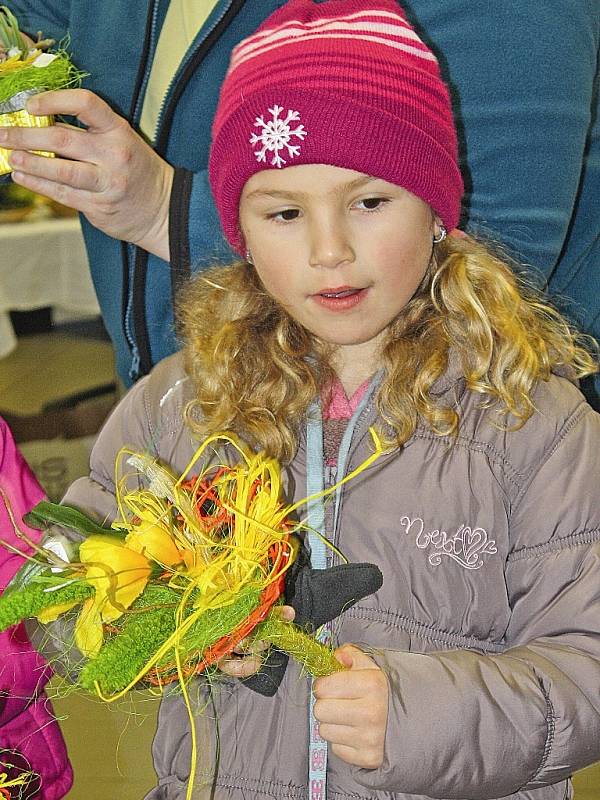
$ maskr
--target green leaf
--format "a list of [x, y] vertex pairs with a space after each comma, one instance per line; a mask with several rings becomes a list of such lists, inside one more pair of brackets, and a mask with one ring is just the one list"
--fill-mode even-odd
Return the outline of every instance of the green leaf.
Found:
[[41, 530], [53, 524], [72, 530], [85, 536], [95, 535], [93, 534], [112, 535], [122, 540], [127, 533], [125, 530], [103, 527], [77, 509], [69, 506], [57, 504], [47, 501], [41, 501], [22, 519], [30, 526]]

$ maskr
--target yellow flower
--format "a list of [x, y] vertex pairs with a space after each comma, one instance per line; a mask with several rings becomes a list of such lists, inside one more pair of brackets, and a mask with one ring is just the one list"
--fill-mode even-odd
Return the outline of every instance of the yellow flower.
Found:
[[41, 623], [46, 624], [54, 621], [61, 615], [69, 611], [81, 601], [75, 600], [52, 606], [43, 609], [38, 613], [37, 618]]
[[142, 509], [135, 515], [141, 520], [131, 527], [130, 532], [125, 539], [127, 547], [143, 555], [164, 567], [172, 567], [183, 562], [183, 556], [172, 536], [169, 526], [164, 520], [155, 516], [150, 510]]
[[95, 595], [84, 603], [76, 624], [75, 633], [76, 644], [85, 656], [92, 658], [97, 655], [103, 640], [103, 624], [114, 621], [124, 613], [144, 590], [151, 573], [151, 564], [146, 556], [129, 547], [126, 543], [113, 536], [99, 534], [88, 537], [80, 546], [79, 557], [86, 570], [86, 579], [95, 590]]

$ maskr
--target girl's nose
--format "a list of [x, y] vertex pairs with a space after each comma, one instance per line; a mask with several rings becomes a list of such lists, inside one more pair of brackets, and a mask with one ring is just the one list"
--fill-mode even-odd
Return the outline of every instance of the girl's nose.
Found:
[[321, 222], [312, 226], [311, 233], [311, 248], [309, 261], [310, 267], [333, 269], [344, 263], [353, 262], [355, 258], [355, 254], [348, 236], [343, 225], [332, 220], [328, 222]]

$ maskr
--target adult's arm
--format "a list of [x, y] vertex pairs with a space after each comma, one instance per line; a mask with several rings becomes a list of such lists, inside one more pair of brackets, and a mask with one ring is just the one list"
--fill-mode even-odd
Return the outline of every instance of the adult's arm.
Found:
[[506, 564], [506, 583], [512, 614], [505, 638], [511, 647], [498, 656], [463, 650], [420, 654], [387, 652], [376, 658], [388, 675], [390, 695], [384, 764], [377, 770], [352, 768], [358, 781], [369, 788], [438, 798], [486, 800], [557, 782], [600, 758], [600, 513], [597, 500], [600, 471], [600, 417], [583, 404], [567, 418], [534, 471], [529, 488], [513, 508], [511, 524], [512, 551]]

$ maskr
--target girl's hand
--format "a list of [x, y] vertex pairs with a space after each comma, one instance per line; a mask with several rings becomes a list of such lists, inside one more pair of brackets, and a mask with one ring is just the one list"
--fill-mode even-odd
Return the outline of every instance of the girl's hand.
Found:
[[[268, 642], [258, 641], [251, 637], [241, 641], [230, 655], [224, 657], [216, 662], [218, 668], [225, 674], [239, 679], [249, 677], [259, 671], [263, 662], [262, 654], [271, 646]], [[278, 606], [273, 609], [271, 613], [276, 614], [280, 619], [291, 622], [295, 616], [295, 610], [290, 606]]]
[[370, 657], [353, 645], [345, 645], [334, 652], [336, 657], [348, 670], [316, 680], [314, 686], [315, 703], [314, 714], [320, 725], [320, 735], [332, 745], [332, 751], [340, 758], [349, 764], [368, 769], [377, 769], [383, 764], [388, 711], [388, 684], [384, 673]]

